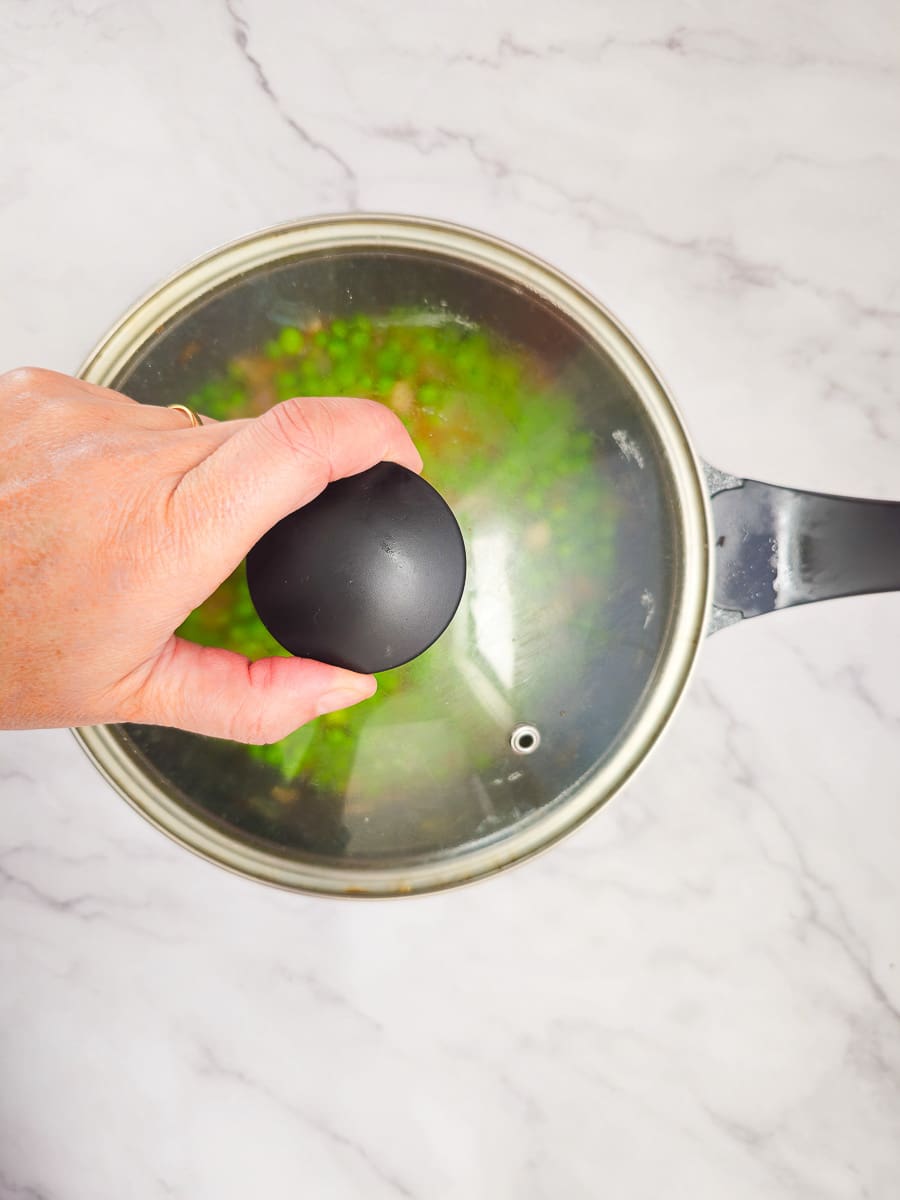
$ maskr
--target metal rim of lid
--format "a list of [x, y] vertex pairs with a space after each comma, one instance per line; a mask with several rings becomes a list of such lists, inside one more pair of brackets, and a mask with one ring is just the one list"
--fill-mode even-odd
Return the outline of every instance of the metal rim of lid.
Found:
[[492, 843], [430, 862], [364, 869], [297, 862], [230, 836], [191, 813], [132, 757], [114, 726], [81, 727], [72, 731], [98, 770], [130, 805], [172, 839], [204, 858], [237, 874], [289, 890], [336, 896], [386, 897], [431, 892], [480, 879], [528, 858], [559, 841], [616, 794], [642, 764], [668, 724], [689, 681], [704, 633], [712, 586], [711, 518], [701, 467], [678, 412], [658, 372], [618, 320], [578, 284], [535, 256], [489, 235], [442, 221], [386, 214], [321, 217], [279, 225], [220, 247], [181, 269], [129, 309], [92, 351], [78, 372], [88, 382], [109, 386], [164, 324], [214, 290], [262, 267], [315, 252], [379, 248], [432, 253], [486, 269], [534, 292], [563, 312], [609, 355], [641, 399], [663, 447], [675, 494], [682, 537], [682, 559], [664, 655], [638, 716], [610, 759], [539, 817]]

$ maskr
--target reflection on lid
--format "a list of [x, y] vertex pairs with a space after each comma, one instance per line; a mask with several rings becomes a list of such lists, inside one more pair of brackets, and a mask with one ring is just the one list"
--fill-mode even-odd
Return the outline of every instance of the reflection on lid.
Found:
[[476, 583], [470, 606], [474, 625], [476, 645], [480, 653], [491, 668], [500, 687], [507, 692], [512, 689], [515, 681], [515, 660], [513, 598], [511, 593], [509, 562], [511, 547], [508, 532], [501, 528], [478, 532], [472, 539], [473, 573]]

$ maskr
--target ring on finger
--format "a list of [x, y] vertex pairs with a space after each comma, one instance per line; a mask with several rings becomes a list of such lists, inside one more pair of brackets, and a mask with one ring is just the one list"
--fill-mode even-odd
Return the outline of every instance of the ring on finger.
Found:
[[197, 413], [186, 405], [179, 403], [166, 405], [171, 410], [183, 413], [189, 420], [192, 428], [201, 426], [201, 420]]

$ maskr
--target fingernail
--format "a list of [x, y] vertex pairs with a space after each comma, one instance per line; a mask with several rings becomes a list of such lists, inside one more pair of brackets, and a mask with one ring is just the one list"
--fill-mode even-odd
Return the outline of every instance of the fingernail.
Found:
[[319, 698], [316, 705], [316, 715], [319, 716], [345, 708], [349, 707], [371, 697], [376, 690], [374, 686], [347, 687], [339, 688], [326, 693]]

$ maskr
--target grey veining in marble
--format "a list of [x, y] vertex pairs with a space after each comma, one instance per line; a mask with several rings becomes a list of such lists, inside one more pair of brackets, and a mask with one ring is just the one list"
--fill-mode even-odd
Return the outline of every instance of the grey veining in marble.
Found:
[[[226, 875], [169, 844], [108, 790], [65, 731], [0, 734], [0, 1197], [4, 1200], [211, 1200], [304, 1193], [319, 1200], [472, 1199], [894, 1200], [900, 1167], [900, 597], [889, 595], [824, 604], [743, 623], [708, 640], [692, 689], [663, 743], [625, 793], [564, 844], [530, 865], [472, 889], [416, 902], [368, 906], [287, 897]], [[526, 246], [591, 288], [633, 331], [672, 388], [703, 458], [725, 471], [805, 488], [900, 499], [900, 15], [892, 1], [732, 4], [717, 0], [414, 3], [344, 0], [321, 6], [277, 0], [14, 0], [0, 7], [0, 369], [29, 362], [71, 371], [118, 314], [169, 272], [214, 245], [282, 219], [353, 208], [421, 213], [472, 224]]]

